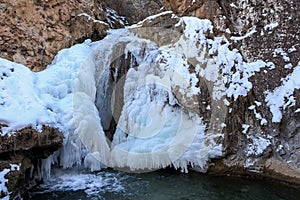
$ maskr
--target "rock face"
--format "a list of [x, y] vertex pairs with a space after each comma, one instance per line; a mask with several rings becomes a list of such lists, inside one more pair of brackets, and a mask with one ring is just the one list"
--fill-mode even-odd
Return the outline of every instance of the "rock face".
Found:
[[4, 169], [11, 169], [11, 164], [18, 165], [19, 170], [12, 170], [4, 177], [8, 179], [8, 183], [6, 184], [8, 191], [11, 191], [10, 197], [12, 198], [18, 196], [16, 195], [22, 194], [29, 185], [31, 181], [34, 181], [30, 171], [33, 169], [36, 173], [38, 169], [38, 160], [47, 158], [48, 156], [52, 154], [62, 146], [63, 138], [62, 134], [56, 129], [44, 126], [41, 132], [37, 132], [37, 131], [31, 128], [26, 128], [22, 129], [11, 135], [0, 136], [0, 155], [1, 159], [0, 164], [0, 172]]
[[0, 56], [18, 63], [24, 64], [29, 67], [34, 71], [39, 71], [45, 68], [46, 65], [50, 63], [59, 50], [70, 46], [77, 42], [82, 42], [85, 38], [99, 39], [106, 35], [105, 31], [110, 27], [99, 20], [106, 20], [106, 15], [99, 1], [93, 1], [85, 0], [81, 1], [73, 0], [51, 0], [43, 1], [39, 0], [17, 1], [12, 1], [0, 0], [0, 30], [1, 34], [0, 39]]
[[[292, 96], [287, 96], [283, 103], [289, 106], [284, 106], [279, 109], [282, 114], [282, 119], [278, 121], [274, 120], [275, 113], [270, 111], [270, 106], [266, 100], [268, 91], [272, 91], [284, 83], [280, 80], [287, 77], [299, 63], [299, 37], [300, 33], [298, 25], [300, 22], [296, 14], [300, 7], [299, 1], [287, 1], [283, 0], [269, 1], [263, 1], [249, 0], [243, 1], [233, 0], [209, 1], [175, 0], [164, 0], [165, 7], [181, 15], [191, 15], [203, 18], [210, 18], [217, 29], [215, 33], [227, 34], [223, 31], [228, 28], [226, 32], [231, 32], [231, 35], [237, 36], [237, 40], [232, 37], [227, 39], [232, 39], [232, 48], [237, 48], [242, 54], [245, 61], [253, 61], [259, 59], [274, 63], [274, 69], [268, 70], [258, 73], [251, 78], [253, 87], [246, 97], [240, 97], [235, 101], [231, 101], [231, 113], [227, 113], [226, 122], [226, 126], [223, 130], [225, 134], [224, 149], [224, 158], [218, 161], [216, 165], [210, 169], [211, 173], [215, 172], [238, 174], [256, 172], [263, 176], [268, 176], [289, 182], [300, 183], [300, 153], [299, 155], [300, 143], [300, 112], [295, 112], [300, 105], [300, 93], [298, 89], [295, 89]], [[263, 144], [254, 142], [255, 138], [264, 139], [271, 143], [261, 152], [249, 152], [249, 148]], [[220, 13], [227, 19], [218, 18], [217, 20], [215, 13]], [[292, 98], [294, 103], [288, 103], [288, 98]], [[205, 7], [211, 4], [216, 6]], [[209, 9], [215, 9], [211, 13]]]
[[147, 17], [148, 16], [153, 15], [159, 13], [163, 5], [162, 0], [104, 0], [105, 4], [109, 7], [117, 11], [120, 15], [125, 16], [126, 16], [127, 20], [132, 24], [137, 22]]
[[[265, 101], [267, 95], [265, 91], [272, 91], [283, 84], [281, 79], [285, 77], [292, 72], [299, 62], [299, 55], [300, 49], [298, 45], [300, 32], [298, 26], [299, 22], [299, 18], [295, 17], [295, 10], [300, 10], [300, 3], [281, 0], [275, 1], [245, 1], [243, 4], [238, 1], [222, 1], [227, 14], [227, 18], [230, 19], [229, 28], [233, 34], [242, 35], [254, 31], [253, 35], [235, 43], [236, 48], [243, 50], [244, 59], [249, 61], [261, 59], [274, 63], [275, 69], [266, 72], [257, 74], [252, 79], [253, 89], [247, 98], [238, 101], [231, 116], [234, 121], [229, 121], [230, 126], [227, 130], [229, 140], [227, 145], [229, 152], [239, 155], [228, 163], [240, 163], [240, 161], [245, 160], [244, 149], [247, 144], [247, 139], [239, 135], [240, 128], [236, 127], [239, 121], [244, 124], [252, 124], [252, 127], [247, 134], [251, 135], [262, 136], [270, 135], [271, 139], [271, 145], [260, 155], [246, 158], [251, 162], [253, 168], [258, 168], [260, 172], [268, 174], [276, 173], [288, 176], [289, 181], [292, 181], [293, 177], [299, 180], [300, 176], [300, 156], [299, 151], [300, 147], [299, 143], [300, 135], [299, 126], [300, 122], [299, 113], [295, 112], [299, 107], [300, 95], [299, 90], [294, 90], [292, 96], [296, 103], [286, 108], [281, 108], [283, 118], [276, 123], [272, 123], [275, 113], [270, 112], [270, 108]], [[255, 117], [254, 111], [249, 112], [248, 106], [255, 105], [255, 101], [263, 103], [258, 106], [256, 112], [261, 114], [268, 122], [267, 124], [262, 126], [260, 120]], [[287, 104], [287, 99], [283, 101]], [[232, 149], [233, 143], [235, 147]], [[229, 5], [236, 5], [230, 7]]]
[[218, 1], [214, 0], [164, 0], [164, 6], [166, 10], [172, 10], [176, 15], [181, 16], [193, 16], [204, 19], [209, 19], [213, 22], [215, 26], [219, 26], [219, 30], [216, 31], [219, 31], [223, 29], [225, 27], [223, 15], [222, 8]]
[[182, 16], [185, 15], [191, 15], [195, 16], [199, 18], [203, 18], [212, 19], [216, 17], [221, 13], [220, 11], [221, 9], [219, 4], [214, 0], [168, 0], [164, 0], [164, 5], [166, 9], [171, 10], [175, 13]]

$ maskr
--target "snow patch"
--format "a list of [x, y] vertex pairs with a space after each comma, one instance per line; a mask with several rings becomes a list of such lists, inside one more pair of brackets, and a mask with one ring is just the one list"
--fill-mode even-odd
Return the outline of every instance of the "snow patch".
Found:
[[18, 170], [20, 169], [20, 165], [14, 164], [10, 164], [10, 169], [8, 168], [6, 168], [1, 171], [0, 172], [0, 192], [1, 196], [2, 194], [6, 195], [0, 199], [3, 200], [9, 200], [10, 198], [9, 193], [10, 195], [10, 193], [7, 188], [6, 185], [8, 183], [8, 179], [5, 178], [5, 177], [9, 172]]
[[285, 51], [281, 48], [276, 48], [278, 49], [275, 49], [273, 53], [273, 57], [277, 57], [278, 54], [282, 56], [283, 60], [286, 62], [290, 62], [290, 59]]
[[174, 15], [172, 11], [165, 11], [160, 13], [159, 13], [155, 15], [150, 15], [152, 16], [147, 17], [141, 21], [136, 24], [131, 25], [130, 28], [135, 28], [140, 27], [142, 26], [144, 22], [149, 21], [151, 21], [159, 17], [172, 14], [173, 19], [174, 18], [178, 18], [177, 17], [175, 14]]
[[86, 13], [81, 13], [76, 16], [83, 16], [88, 18], [88, 20], [92, 20], [93, 22], [102, 24], [108, 26], [110, 26], [105, 22], [100, 20], [96, 20], [92, 17]]
[[239, 9], [233, 2], [232, 4], [231, 2], [230, 7], [234, 8]]
[[254, 29], [252, 30], [244, 35], [245, 36], [231, 36], [230, 39], [234, 41], [234, 42], [242, 40], [251, 36], [255, 33], [258, 32]]
[[114, 27], [114, 26], [116, 22], [120, 23], [120, 25], [124, 26], [128, 24], [127, 19], [126, 21], [126, 17], [122, 16], [119, 15], [115, 10], [108, 8], [106, 8], [106, 16], [107, 22], [110, 26], [111, 28]]
[[295, 98], [293, 95], [295, 89], [300, 89], [300, 63], [298, 63], [298, 65], [294, 68], [293, 72], [286, 77], [286, 78], [282, 79], [282, 85], [276, 88], [272, 91], [266, 91], [266, 98], [265, 100], [270, 109], [271, 112], [273, 116], [272, 118], [272, 122], [280, 122], [282, 118], [282, 112], [286, 107], [295, 105]]
[[291, 53], [296, 51], [298, 50], [294, 47], [296, 46], [292, 46], [292, 47], [288, 49], [288, 53]]
[[272, 30], [276, 28], [277, 26], [278, 28], [279, 23], [278, 22], [274, 22], [269, 24], [268, 24], [264, 26], [264, 30], [269, 31], [269, 35], [272, 31]]
[[248, 108], [249, 110], [253, 110], [255, 116], [257, 120], [260, 120], [260, 123], [263, 127], [263, 125], [267, 125], [267, 123], [268, 123], [266, 119], [262, 117], [260, 113], [257, 112], [256, 107], [257, 104], [257, 106], [260, 106], [261, 104], [261, 102], [255, 101], [255, 102], [256, 105], [254, 105], [249, 106]]
[[242, 133], [245, 134], [247, 133], [250, 127], [250, 125], [244, 124], [242, 124], [242, 129], [243, 127]]
[[254, 156], [252, 155], [258, 156], [263, 153], [264, 150], [271, 144], [270, 140], [259, 136], [247, 135], [246, 136], [249, 141], [251, 141], [247, 146], [246, 155], [249, 156]]

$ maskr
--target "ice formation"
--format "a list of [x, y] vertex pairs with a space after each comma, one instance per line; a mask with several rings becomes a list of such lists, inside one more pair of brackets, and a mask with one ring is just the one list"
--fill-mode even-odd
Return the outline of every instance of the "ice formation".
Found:
[[[10, 126], [2, 129], [2, 134], [13, 134], [13, 131], [28, 126], [38, 129], [44, 124], [58, 128], [64, 135], [64, 144], [62, 149], [43, 162], [44, 176], [50, 176], [51, 163], [59, 163], [64, 168], [69, 168], [82, 163], [93, 171], [98, 170], [105, 166], [147, 171], [171, 165], [185, 172], [189, 164], [204, 172], [210, 159], [222, 155], [222, 144], [215, 142], [222, 137], [221, 130], [225, 125], [221, 115], [230, 103], [225, 98], [230, 97], [246, 96], [252, 85], [248, 79], [262, 68], [270, 66], [262, 61], [247, 63], [243, 62], [242, 57], [236, 49], [230, 50], [228, 40], [224, 37], [207, 38], [207, 34], [212, 33], [212, 23], [208, 20], [202, 20], [191, 17], [183, 17], [177, 25], [185, 28], [178, 40], [162, 47], [147, 39], [139, 38], [129, 30], [138, 26], [129, 28], [110, 31], [107, 37], [100, 41], [92, 43], [89, 41], [61, 51], [47, 69], [38, 73], [33, 73], [23, 66], [0, 58], [0, 87], [1, 91], [0, 96], [0, 121]], [[209, 90], [212, 94], [212, 104], [209, 108], [214, 116], [211, 120], [219, 129], [211, 129], [203, 120], [197, 111], [197, 98], [202, 92], [198, 85], [199, 79], [207, 81]], [[108, 142], [104, 132], [109, 129], [112, 119], [116, 119], [117, 125], [112, 142]], [[119, 59], [130, 60], [128, 69], [124, 69]], [[117, 106], [121, 106], [120, 112], [116, 116], [115, 111]], [[118, 98], [123, 101], [115, 104]]]
[[48, 179], [45, 183], [39, 187], [45, 191], [42, 192], [50, 193], [54, 191], [76, 191], [83, 190], [87, 195], [93, 199], [93, 195], [97, 195], [100, 192], [124, 192], [123, 181], [121, 175], [126, 176], [120, 173], [112, 173], [107, 171], [103, 171], [91, 174], [92, 173], [79, 173], [79, 169], [69, 170], [55, 169], [54, 175]]

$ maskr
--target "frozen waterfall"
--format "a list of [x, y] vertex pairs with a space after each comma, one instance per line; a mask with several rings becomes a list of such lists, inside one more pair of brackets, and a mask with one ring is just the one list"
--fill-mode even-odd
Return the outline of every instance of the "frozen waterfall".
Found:
[[[226, 107], [223, 102], [226, 93], [225, 82], [220, 81], [219, 66], [213, 57], [219, 49], [230, 52], [226, 38], [207, 39], [207, 35], [212, 31], [211, 21], [192, 18], [180, 18], [176, 28], [183, 31], [167, 31], [169, 40], [164, 39], [164, 43], [158, 43], [150, 38], [141, 37], [149, 31], [140, 24], [123, 29], [111, 30], [103, 40], [96, 42], [87, 41], [59, 52], [52, 64], [48, 66], [46, 70], [36, 73], [31, 72], [22, 66], [8, 61], [0, 60], [9, 69], [14, 69], [14, 73], [26, 74], [26, 84], [19, 95], [29, 97], [17, 103], [16, 108], [29, 108], [38, 105], [37, 118], [21, 122], [22, 114], [18, 123], [11, 119], [9, 113], [4, 113], [7, 117], [1, 120], [10, 121], [10, 126], [3, 129], [4, 133], [27, 126], [38, 129], [43, 125], [57, 127], [64, 135], [64, 143], [62, 149], [43, 161], [43, 176], [50, 176], [51, 165], [56, 164], [64, 168], [69, 168], [80, 165], [95, 171], [104, 167], [108, 167], [132, 171], [143, 172], [171, 166], [186, 172], [189, 165], [201, 171], [205, 171], [210, 159], [222, 155], [222, 136], [221, 132], [222, 112], [217, 112], [214, 107]], [[200, 95], [205, 93], [212, 93], [207, 95], [212, 108], [200, 111], [201, 103], [205, 104]], [[202, 112], [217, 114], [218, 118], [204, 123]], [[25, 116], [30, 115], [30, 109], [20, 112]], [[206, 89], [202, 91], [200, 84], [204, 84]], [[234, 51], [230, 56], [238, 54]]]
[[[77, 128], [75, 132], [89, 152], [84, 159], [85, 165], [93, 170], [101, 169], [101, 162], [104, 166], [133, 171], [145, 171], [163, 168], [171, 165], [186, 171], [189, 164], [205, 172], [209, 159], [222, 154], [222, 146], [214, 141], [222, 135], [218, 133], [210, 134], [205, 133], [206, 127], [198, 113], [189, 107], [189, 101], [197, 101], [197, 97], [201, 92], [197, 84], [199, 80], [195, 73], [190, 73], [188, 59], [195, 58], [205, 63], [196, 44], [199, 38], [190, 38], [192, 33], [203, 39], [205, 32], [212, 30], [208, 20], [199, 21], [198, 27], [187, 27], [193, 30], [186, 30], [186, 35], [182, 35], [176, 43], [161, 46], [148, 39], [140, 38], [129, 29], [112, 30], [108, 36], [101, 41], [90, 44], [94, 67], [86, 67], [81, 70], [84, 74], [78, 73], [79, 83], [89, 83], [89, 86], [83, 86], [88, 90], [96, 88], [97, 92], [96, 96], [83, 97], [79, 96], [74, 98], [74, 114]], [[105, 137], [105, 132], [113, 131], [111, 141]], [[92, 68], [96, 68], [94, 74], [88, 73]], [[91, 77], [95, 78], [95, 84], [89, 81]], [[75, 104], [78, 100], [79, 105]]]

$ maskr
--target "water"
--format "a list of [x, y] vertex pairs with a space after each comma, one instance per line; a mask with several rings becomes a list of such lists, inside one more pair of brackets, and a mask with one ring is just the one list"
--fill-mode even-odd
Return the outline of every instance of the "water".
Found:
[[300, 199], [300, 193], [299, 189], [292, 188], [281, 184], [268, 181], [249, 180], [245, 179], [229, 177], [214, 177], [202, 175], [198, 173], [181, 174], [172, 172], [172, 173], [164, 171], [154, 172], [143, 174], [131, 174], [123, 172], [111, 171], [108, 170], [92, 174], [86, 173], [63, 172], [57, 174], [51, 179], [44, 184], [29, 193], [29, 196], [24, 199], [39, 200], [41, 199], [46, 200], [85, 200], [89, 199], [94, 200], [98, 199], [105, 200], [127, 200], [132, 199], [155, 200], [194, 200], [198, 199], [213, 200], [252, 200], [269, 200], [283, 199], [290, 200]]

